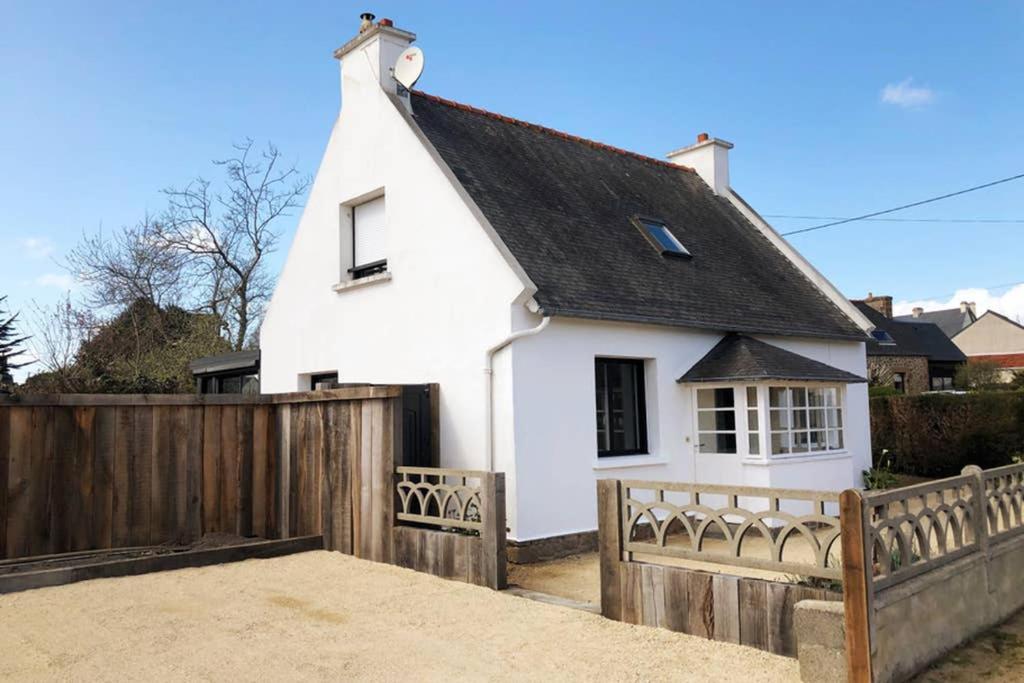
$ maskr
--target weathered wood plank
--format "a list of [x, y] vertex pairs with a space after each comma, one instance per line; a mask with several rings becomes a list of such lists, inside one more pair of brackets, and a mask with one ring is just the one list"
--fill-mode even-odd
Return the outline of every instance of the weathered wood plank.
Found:
[[778, 582], [768, 582], [767, 587], [766, 615], [767, 623], [767, 648], [771, 653], [792, 657], [796, 657], [796, 644], [793, 620], [793, 612], [796, 601], [807, 599], [819, 599], [816, 589], [811, 589], [800, 586]]
[[714, 639], [719, 641], [735, 643], [740, 643], [739, 588], [739, 578], [734, 576], [719, 574], [713, 577], [712, 581], [714, 596]]
[[687, 620], [689, 633], [709, 639], [713, 638], [715, 626], [714, 617], [713, 575], [694, 571], [689, 571], [687, 578], [687, 605], [688, 611]]
[[238, 460], [237, 505], [235, 512], [235, 533], [246, 537], [252, 535], [253, 501], [253, 435], [254, 405], [239, 406], [237, 417], [238, 421], [236, 425], [238, 446], [236, 451]]
[[[389, 545], [386, 541], [390, 535], [391, 520], [388, 514], [392, 497], [393, 467], [389, 467], [389, 459], [384, 451], [390, 447], [391, 413], [385, 410], [384, 401], [376, 400], [370, 403], [372, 430], [370, 455], [371, 523], [369, 530], [371, 536], [370, 553], [369, 558], [379, 562], [387, 562], [389, 558]], [[442, 550], [447, 550], [447, 546], [442, 546]]]
[[91, 538], [92, 531], [91, 518], [93, 508], [94, 468], [94, 427], [96, 407], [88, 406], [74, 407], [75, 437], [75, 473], [71, 488], [73, 504], [71, 511], [71, 551], [91, 549], [95, 547]]
[[622, 556], [622, 507], [621, 494], [618, 481], [609, 479], [597, 481], [598, 527], [598, 536], [600, 571], [600, 598], [602, 615], [609, 619], [620, 620], [622, 613], [622, 580], [620, 576]]
[[92, 524], [91, 533], [93, 548], [113, 548], [114, 499], [116, 462], [117, 406], [96, 408], [93, 429], [94, 440], [93, 453], [93, 503], [91, 520]]
[[203, 536], [203, 480], [203, 463], [205, 428], [203, 407], [189, 406], [184, 408], [186, 425], [185, 472], [185, 537], [187, 541], [195, 541]]
[[621, 613], [620, 620], [626, 623], [637, 624], [642, 624], [643, 614], [642, 615], [641, 577], [640, 564], [632, 562], [621, 562], [620, 578], [622, 583], [621, 592]]
[[239, 448], [237, 427], [239, 406], [235, 405], [227, 405], [222, 408], [220, 430], [220, 467], [218, 509], [219, 526], [223, 532], [237, 533], [237, 524], [239, 473]]
[[270, 406], [256, 406], [253, 411], [252, 431], [251, 506], [251, 533], [256, 536], [267, 538], [267, 466]]
[[361, 411], [360, 447], [357, 469], [359, 473], [359, 491], [358, 495], [359, 521], [358, 535], [359, 543], [356, 549], [356, 556], [366, 559], [373, 559], [372, 548], [373, 513], [372, 506], [372, 456], [374, 435], [373, 406], [368, 403], [363, 403]]
[[9, 432], [10, 443], [7, 485], [6, 557], [18, 557], [30, 554], [30, 526], [32, 517], [30, 504], [31, 448], [25, 445], [31, 443], [32, 423], [32, 408], [11, 407], [9, 418]]
[[689, 633], [689, 609], [688, 594], [689, 586], [687, 570], [673, 567], [664, 567], [664, 576], [665, 627], [675, 632]]
[[150, 536], [150, 543], [158, 544], [176, 540], [176, 525], [175, 500], [177, 472], [175, 464], [176, 449], [174, 443], [176, 436], [174, 432], [174, 406], [160, 406], [153, 409], [153, 463], [151, 473], [151, 507], [152, 513]]
[[866, 541], [863, 500], [861, 492], [850, 489], [842, 492], [840, 496], [841, 544], [843, 575], [844, 620], [847, 670], [848, 680], [854, 683], [868, 682], [873, 679], [871, 649], [872, 581], [871, 565]]
[[219, 500], [221, 489], [220, 483], [222, 463], [220, 452], [221, 438], [222, 406], [204, 406], [203, 412], [202, 488], [202, 533], [222, 531]]
[[767, 590], [767, 582], [755, 579], [740, 578], [739, 583], [740, 632], [740, 643], [749, 646], [764, 650], [768, 649]]
[[150, 543], [152, 520], [152, 486], [153, 454], [155, 450], [153, 444], [153, 429], [154, 417], [153, 408], [141, 406], [134, 409], [134, 421], [131, 440], [131, 447], [128, 453], [130, 492], [129, 512], [130, 522], [130, 545], [146, 545]]
[[10, 415], [12, 411], [9, 406], [0, 406], [0, 559], [7, 558], [7, 536], [6, 532], [7, 512], [7, 501], [9, 478], [9, 463], [11, 452]]
[[113, 457], [114, 472], [113, 481], [113, 510], [112, 547], [127, 547], [131, 541], [131, 523], [130, 518], [131, 484], [130, 478], [131, 460], [134, 450], [133, 432], [134, 428], [134, 408], [130, 406], [115, 406], [108, 408], [115, 413], [116, 432], [114, 443], [115, 453]]
[[[71, 549], [67, 544], [69, 535], [62, 533], [55, 537], [53, 525], [55, 514], [62, 517], [63, 524], [57, 524], [62, 531], [70, 522], [67, 515], [59, 511], [55, 511], [53, 507], [62, 508], [67, 500], [68, 485], [73, 481], [74, 472], [63, 476], [56, 463], [61, 454], [55, 443], [54, 407], [32, 407], [31, 428], [31, 441], [27, 446], [31, 460], [29, 488], [31, 507], [29, 554], [39, 555], [57, 552], [65, 552]], [[73, 449], [73, 440], [69, 438], [68, 451]], [[70, 414], [71, 409], [58, 409]], [[70, 420], [64, 420], [61, 424], [70, 424]]]
[[300, 456], [301, 450], [304, 446], [304, 435], [302, 429], [302, 406], [292, 406], [290, 413], [290, 421], [289, 430], [290, 434], [288, 460], [289, 458], [289, 476], [288, 485], [289, 507], [289, 536], [296, 536], [301, 525], [300, 518], [300, 483], [305, 470]]
[[349, 553], [358, 557], [360, 552], [362, 531], [361, 484], [360, 470], [362, 446], [362, 421], [363, 403], [354, 403], [349, 405], [349, 427], [346, 437], [344, 455], [342, 462], [342, 474], [346, 477], [345, 492], [350, 517], [349, 528], [350, 542]]

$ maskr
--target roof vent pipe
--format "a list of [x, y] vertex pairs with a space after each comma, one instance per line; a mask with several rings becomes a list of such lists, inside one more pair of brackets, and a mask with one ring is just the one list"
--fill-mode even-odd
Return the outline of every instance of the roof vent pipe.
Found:
[[373, 27], [373, 22], [375, 18], [375, 15], [369, 12], [365, 12], [360, 15], [361, 24], [360, 22], [359, 34], [361, 34]]

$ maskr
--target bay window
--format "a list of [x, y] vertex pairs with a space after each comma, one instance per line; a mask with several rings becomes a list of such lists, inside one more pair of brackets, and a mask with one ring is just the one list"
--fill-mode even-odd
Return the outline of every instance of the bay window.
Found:
[[758, 458], [810, 455], [841, 451], [844, 447], [842, 392], [841, 386], [818, 384], [780, 384], [761, 383], [754, 385], [703, 387], [696, 389], [697, 452], [708, 454], [739, 455]]

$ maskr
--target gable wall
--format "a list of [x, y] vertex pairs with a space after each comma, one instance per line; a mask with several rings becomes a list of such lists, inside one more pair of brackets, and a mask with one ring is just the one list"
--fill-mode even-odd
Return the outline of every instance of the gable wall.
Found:
[[953, 340], [965, 355], [972, 356], [994, 354], [1024, 353], [1024, 329], [995, 315], [987, 314], [980, 317], [972, 324], [956, 335]]
[[[510, 332], [510, 307], [525, 289], [395, 107], [366, 70], [373, 60], [345, 58], [344, 106], [335, 125], [261, 331], [262, 391], [270, 393], [302, 389], [300, 374], [337, 371], [341, 382], [440, 383], [441, 463], [445, 467], [484, 468], [484, 351]], [[377, 191], [384, 187], [386, 200], [387, 254], [392, 280], [338, 293], [331, 288], [341, 279], [341, 253], [350, 237], [342, 228], [340, 203]], [[497, 414], [507, 414], [510, 389], [503, 376], [500, 358], [496, 373]], [[497, 468], [513, 479], [510, 444], [499, 442]], [[510, 432], [496, 424], [498, 438]]]
[[[871, 464], [866, 384], [848, 384], [845, 409], [846, 455], [815, 456], [775, 462], [771, 467], [743, 462], [742, 456], [702, 455], [695, 452], [694, 418], [690, 387], [675, 381], [719, 341], [722, 334], [689, 329], [557, 318], [540, 335], [518, 341], [512, 351], [515, 382], [514, 400], [518, 490], [518, 520], [512, 538], [521, 541], [596, 529], [596, 480], [603, 477], [821, 489], [839, 489], [860, 485], [860, 472]], [[646, 394], [650, 456], [629, 456], [598, 460], [596, 447], [594, 358], [600, 356], [646, 358]], [[867, 376], [864, 343], [762, 336], [761, 340], [862, 376]], [[532, 325], [540, 318], [523, 313], [517, 327]]]

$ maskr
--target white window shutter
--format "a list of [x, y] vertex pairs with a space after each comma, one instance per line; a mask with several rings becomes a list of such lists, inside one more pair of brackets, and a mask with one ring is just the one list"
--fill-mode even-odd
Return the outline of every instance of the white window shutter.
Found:
[[357, 267], [378, 261], [386, 259], [385, 220], [385, 198], [381, 197], [354, 207], [353, 214], [354, 240], [354, 266]]

